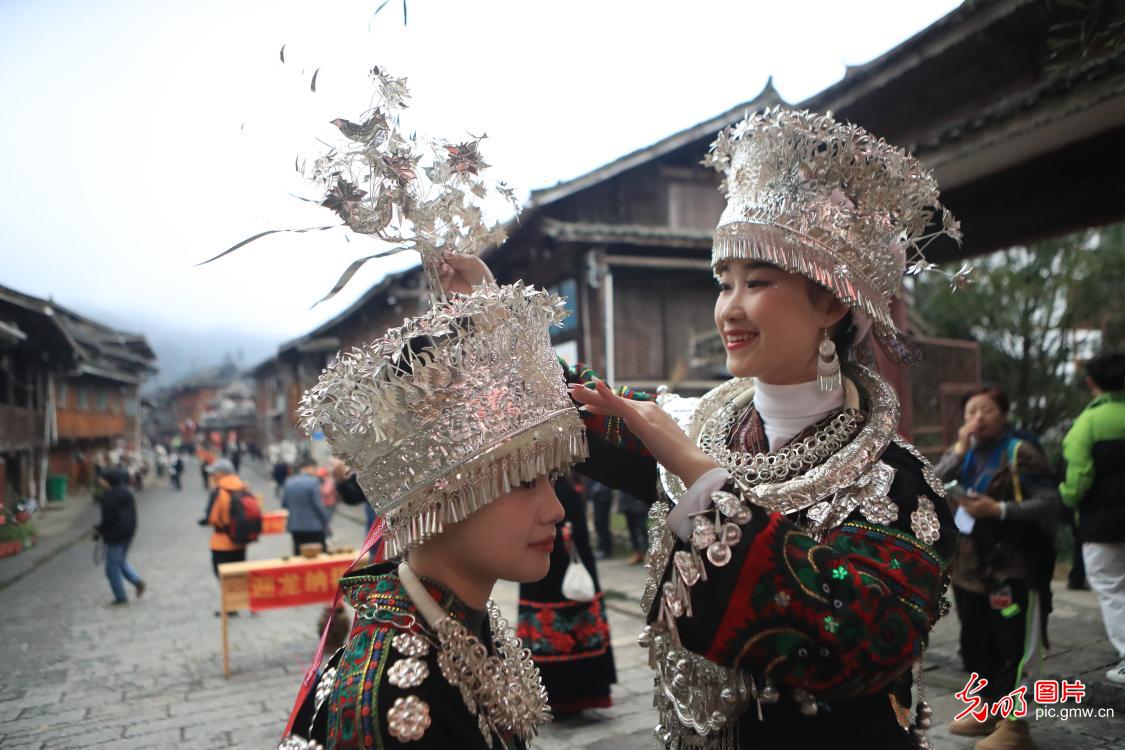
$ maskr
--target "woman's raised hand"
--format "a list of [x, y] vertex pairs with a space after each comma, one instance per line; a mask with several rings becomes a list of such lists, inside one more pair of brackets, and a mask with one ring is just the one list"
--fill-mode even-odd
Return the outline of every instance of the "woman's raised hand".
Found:
[[978, 419], [970, 419], [963, 424], [959, 429], [957, 439], [956, 447], [958, 447], [962, 455], [972, 447], [972, 439], [979, 430], [980, 426]]
[[696, 446], [666, 411], [652, 401], [637, 401], [620, 397], [601, 380], [596, 380], [594, 390], [579, 384], [570, 384], [569, 389], [571, 397], [582, 405], [582, 409], [595, 414], [621, 417], [629, 429], [645, 446], [657, 461], [689, 486], [710, 469], [718, 468], [719, 464]]
[[472, 292], [473, 287], [478, 286], [483, 283], [494, 283], [494, 278], [489, 268], [479, 257], [472, 255], [446, 253], [434, 263], [443, 291], [447, 294], [457, 293], [468, 294]]

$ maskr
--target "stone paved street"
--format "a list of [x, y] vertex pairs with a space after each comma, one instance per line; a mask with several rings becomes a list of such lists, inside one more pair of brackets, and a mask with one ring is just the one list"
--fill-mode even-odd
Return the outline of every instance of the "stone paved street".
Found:
[[[231, 621], [232, 678], [222, 676], [216, 583], [210, 571], [206, 531], [195, 524], [206, 501], [193, 465], [189, 465], [182, 494], [158, 485], [139, 495], [140, 530], [129, 558], [150, 586], [145, 598], [126, 607], [109, 607], [110, 593], [101, 568], [92, 563], [93, 544], [84, 539], [45, 557], [33, 571], [15, 570], [22, 577], [0, 592], [0, 749], [101, 748], [270, 748], [277, 739], [316, 639], [317, 606], [269, 611], [253, 617], [245, 613]], [[644, 571], [614, 559], [599, 568], [609, 603], [619, 682], [614, 689], [615, 707], [549, 726], [535, 745], [544, 750], [571, 748], [627, 750], [652, 747], [651, 674], [634, 638], [641, 624], [636, 604]], [[1099, 679], [1114, 657], [1105, 638], [1093, 593], [1059, 590], [1051, 623], [1053, 650], [1044, 670], [1050, 675], [1085, 680], [1089, 690], [1085, 706], [1115, 707], [1117, 719], [1046, 720], [1036, 723], [1036, 737], [1042, 750], [1125, 746], [1125, 692]], [[960, 707], [952, 694], [965, 683], [956, 656], [957, 623], [953, 616], [940, 624], [931, 649], [928, 689], [940, 726]], [[342, 508], [334, 522], [337, 542], [357, 546], [363, 531], [358, 509]], [[251, 559], [276, 556], [289, 551], [289, 537], [269, 536], [251, 548]], [[972, 741], [951, 738], [941, 727], [930, 734], [935, 749], [971, 749]], [[516, 587], [502, 584], [496, 595], [506, 613], [514, 613]], [[275, 502], [264, 478], [252, 471], [245, 474], [271, 505]], [[72, 539], [93, 515], [83, 508], [73, 508]], [[11, 560], [0, 566], [0, 581], [12, 579]], [[89, 498], [71, 497], [66, 503], [89, 503]]]

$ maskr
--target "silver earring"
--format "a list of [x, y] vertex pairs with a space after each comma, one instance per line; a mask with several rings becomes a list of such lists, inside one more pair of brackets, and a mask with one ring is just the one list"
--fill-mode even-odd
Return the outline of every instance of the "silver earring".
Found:
[[827, 393], [842, 387], [842, 380], [840, 362], [835, 345], [829, 336], [828, 329], [825, 329], [823, 338], [818, 348], [817, 379], [819, 389]]

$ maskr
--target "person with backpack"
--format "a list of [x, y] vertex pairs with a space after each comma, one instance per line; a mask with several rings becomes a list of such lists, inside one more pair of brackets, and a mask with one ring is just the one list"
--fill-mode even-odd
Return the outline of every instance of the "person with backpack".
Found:
[[297, 474], [286, 479], [282, 492], [282, 507], [289, 511], [287, 529], [292, 537], [294, 554], [300, 554], [300, 545], [318, 543], [326, 551], [326, 537], [330, 519], [330, 515], [322, 500], [321, 486], [316, 463], [311, 457], [305, 457], [299, 464], [299, 470]]
[[233, 465], [228, 459], [218, 459], [208, 468], [213, 487], [205, 521], [201, 522], [213, 528], [210, 544], [213, 572], [218, 578], [218, 566], [224, 563], [246, 561], [246, 545], [256, 540], [261, 532], [261, 503], [250, 493], [249, 489], [235, 472]]
[[[1016, 431], [1008, 422], [1010, 401], [999, 387], [982, 387], [965, 395], [962, 401], [964, 420], [956, 443], [934, 468], [943, 481], [958, 483], [949, 495], [959, 536], [951, 574], [956, 608], [961, 624], [961, 654], [965, 669], [988, 681], [979, 696], [990, 705], [1022, 686], [1029, 687], [1046, 643], [1046, 624], [1050, 606], [1050, 586], [1054, 565], [1054, 542], [1059, 503], [1055, 479], [1035, 441]], [[991, 716], [983, 722], [969, 716], [951, 723], [950, 733], [962, 736], [987, 736], [975, 745], [976, 750], [1020, 750], [1034, 747], [1026, 719], [1000, 720]]]
[[125, 557], [137, 529], [137, 516], [135, 499], [128, 487], [128, 473], [122, 468], [112, 468], [103, 471], [100, 480], [104, 491], [97, 497], [101, 508], [101, 519], [94, 532], [105, 544], [105, 570], [114, 598], [113, 605], [123, 605], [129, 603], [122, 580], [128, 580], [135, 588], [137, 598], [141, 598], [147, 586]]

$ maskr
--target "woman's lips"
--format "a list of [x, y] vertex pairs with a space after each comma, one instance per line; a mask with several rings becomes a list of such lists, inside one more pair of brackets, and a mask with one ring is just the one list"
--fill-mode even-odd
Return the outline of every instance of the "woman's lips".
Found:
[[728, 332], [723, 334], [723, 340], [726, 350], [731, 351], [745, 347], [753, 343], [758, 337], [757, 333], [742, 331], [737, 332]]
[[553, 536], [548, 537], [543, 540], [528, 545], [530, 548], [550, 554], [549, 553], [553, 550], [555, 537]]

